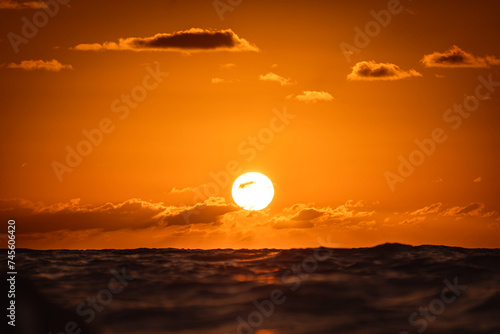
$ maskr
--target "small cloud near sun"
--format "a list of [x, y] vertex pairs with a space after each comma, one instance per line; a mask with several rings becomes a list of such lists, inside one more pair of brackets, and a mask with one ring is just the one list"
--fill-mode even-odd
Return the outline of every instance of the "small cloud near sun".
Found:
[[435, 52], [425, 55], [420, 61], [427, 67], [454, 68], [488, 68], [491, 66], [500, 65], [500, 59], [498, 59], [494, 56], [490, 56], [482, 57], [473, 55], [464, 51], [454, 44], [450, 49], [444, 52]]
[[169, 33], [159, 33], [153, 36], [147, 37], [135, 37], [121, 38], [116, 42], [107, 41], [102, 43], [80, 44], [74, 47], [75, 50], [88, 51], [117, 50], [146, 51], [166, 51], [189, 52], [220, 51], [241, 52], [245, 51], [260, 52], [259, 48], [246, 40], [240, 37], [230, 29], [222, 30], [191, 28], [191, 29]]
[[289, 85], [293, 84], [289, 78], [286, 78], [272, 72], [269, 72], [268, 74], [262, 75], [259, 76], [259, 80], [264, 81], [278, 82], [281, 86]]
[[482, 179], [480, 176], [478, 177], [473, 180], [473, 182], [478, 183], [482, 181]]
[[355, 64], [352, 68], [352, 72], [348, 75], [347, 74], [347, 79], [353, 81], [365, 81], [388, 80], [398, 80], [413, 77], [420, 77], [423, 75], [413, 69], [407, 70], [403, 70], [398, 66], [394, 64], [390, 63], [377, 63], [374, 61], [362, 61]]
[[295, 96], [291, 95], [287, 95], [287, 99], [294, 99], [301, 102], [309, 102], [314, 103], [322, 101], [324, 102], [328, 102], [333, 100], [334, 98], [330, 93], [323, 91], [303, 91], [302, 93]]
[[48, 71], [57, 72], [64, 69], [72, 70], [73, 69], [72, 65], [63, 65], [58, 61], [54, 59], [49, 61], [39, 60], [25, 60], [18, 64], [16, 63], [11, 63], [6, 66], [7, 68], [16, 69], [20, 69], [28, 71], [40, 70], [44, 70]]

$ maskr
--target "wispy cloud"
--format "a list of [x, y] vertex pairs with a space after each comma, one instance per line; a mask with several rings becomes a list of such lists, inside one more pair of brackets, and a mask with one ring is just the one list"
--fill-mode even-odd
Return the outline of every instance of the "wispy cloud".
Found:
[[286, 78], [272, 72], [269, 72], [268, 74], [262, 75], [259, 76], [259, 80], [263, 81], [267, 81], [276, 82], [283, 86], [292, 84], [291, 80], [288, 78]]
[[398, 80], [413, 77], [421, 77], [422, 75], [413, 69], [407, 70], [403, 70], [398, 66], [394, 64], [390, 63], [377, 63], [374, 61], [362, 61], [355, 64], [352, 68], [352, 72], [346, 76], [348, 80], [359, 81], [393, 80]]
[[146, 51], [167, 51], [188, 52], [225, 51], [236, 52], [249, 51], [258, 52], [259, 50], [257, 46], [240, 37], [230, 29], [222, 30], [192, 28], [187, 30], [170, 33], [159, 33], [150, 37], [135, 37], [121, 38], [116, 42], [108, 41], [101, 43], [79, 44], [73, 48], [76, 50], [88, 51], [117, 50]]
[[49, 61], [37, 60], [25, 60], [18, 64], [16, 63], [11, 63], [6, 66], [7, 68], [18, 69], [27, 70], [25, 71], [43, 70], [57, 72], [64, 69], [72, 70], [73, 69], [72, 65], [63, 65], [58, 61], [54, 59]]
[[301, 102], [309, 102], [314, 103], [323, 101], [324, 102], [332, 101], [334, 98], [330, 93], [323, 91], [304, 91], [300, 94], [296, 95], [297, 96], [291, 95], [287, 96], [287, 99], [294, 99]]
[[487, 68], [493, 65], [500, 65], [500, 60], [493, 56], [479, 57], [466, 52], [454, 44], [450, 49], [444, 52], [434, 52], [423, 57], [420, 61], [427, 67], [456, 68]]

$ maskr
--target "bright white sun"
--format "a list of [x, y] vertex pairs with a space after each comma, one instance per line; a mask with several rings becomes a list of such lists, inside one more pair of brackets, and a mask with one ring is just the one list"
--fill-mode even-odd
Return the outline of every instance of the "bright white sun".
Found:
[[251, 172], [239, 176], [235, 181], [232, 188], [232, 195], [235, 202], [245, 210], [261, 210], [268, 206], [272, 200], [274, 195], [274, 189], [271, 180], [263, 174], [255, 172]]

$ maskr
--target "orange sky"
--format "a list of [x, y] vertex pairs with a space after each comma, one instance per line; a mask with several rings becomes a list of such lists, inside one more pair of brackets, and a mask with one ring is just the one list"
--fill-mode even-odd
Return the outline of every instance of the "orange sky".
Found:
[[[44, 249], [59, 248], [120, 248], [155, 247], [214, 248], [281, 248], [325, 246], [358, 247], [390, 242], [453, 245], [467, 247], [500, 247], [499, 156], [500, 58], [498, 4], [492, 1], [439, 1], [240, 1], [146, 1], [103, 1], [53, 0], [46, 4], [1, 0], [0, 5], [0, 79], [1, 180], [0, 209], [2, 220], [17, 219], [17, 247]], [[266, 210], [251, 213], [237, 208], [231, 196], [231, 184], [242, 172], [262, 172], [274, 182], [275, 198]]]

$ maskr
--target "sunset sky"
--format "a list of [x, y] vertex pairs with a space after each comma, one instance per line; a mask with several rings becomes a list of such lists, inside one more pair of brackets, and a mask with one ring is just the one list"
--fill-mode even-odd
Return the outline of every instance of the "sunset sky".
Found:
[[[16, 219], [17, 247], [41, 249], [169, 247], [184, 248], [235, 248], [364, 247], [389, 242], [477, 247], [500, 247], [500, 115], [500, 35], [499, 3], [495, 1], [276, 1], [251, 0], [189, 1], [110, 1], [52, 0], [46, 3], [0, 0], [0, 89], [1, 178], [0, 211], [1, 220]], [[253, 212], [240, 209], [234, 202], [230, 190], [235, 179], [244, 172], [259, 172], [271, 178], [275, 189], [274, 199], [266, 209]], [[0, 245], [5, 248], [5, 233]]]

